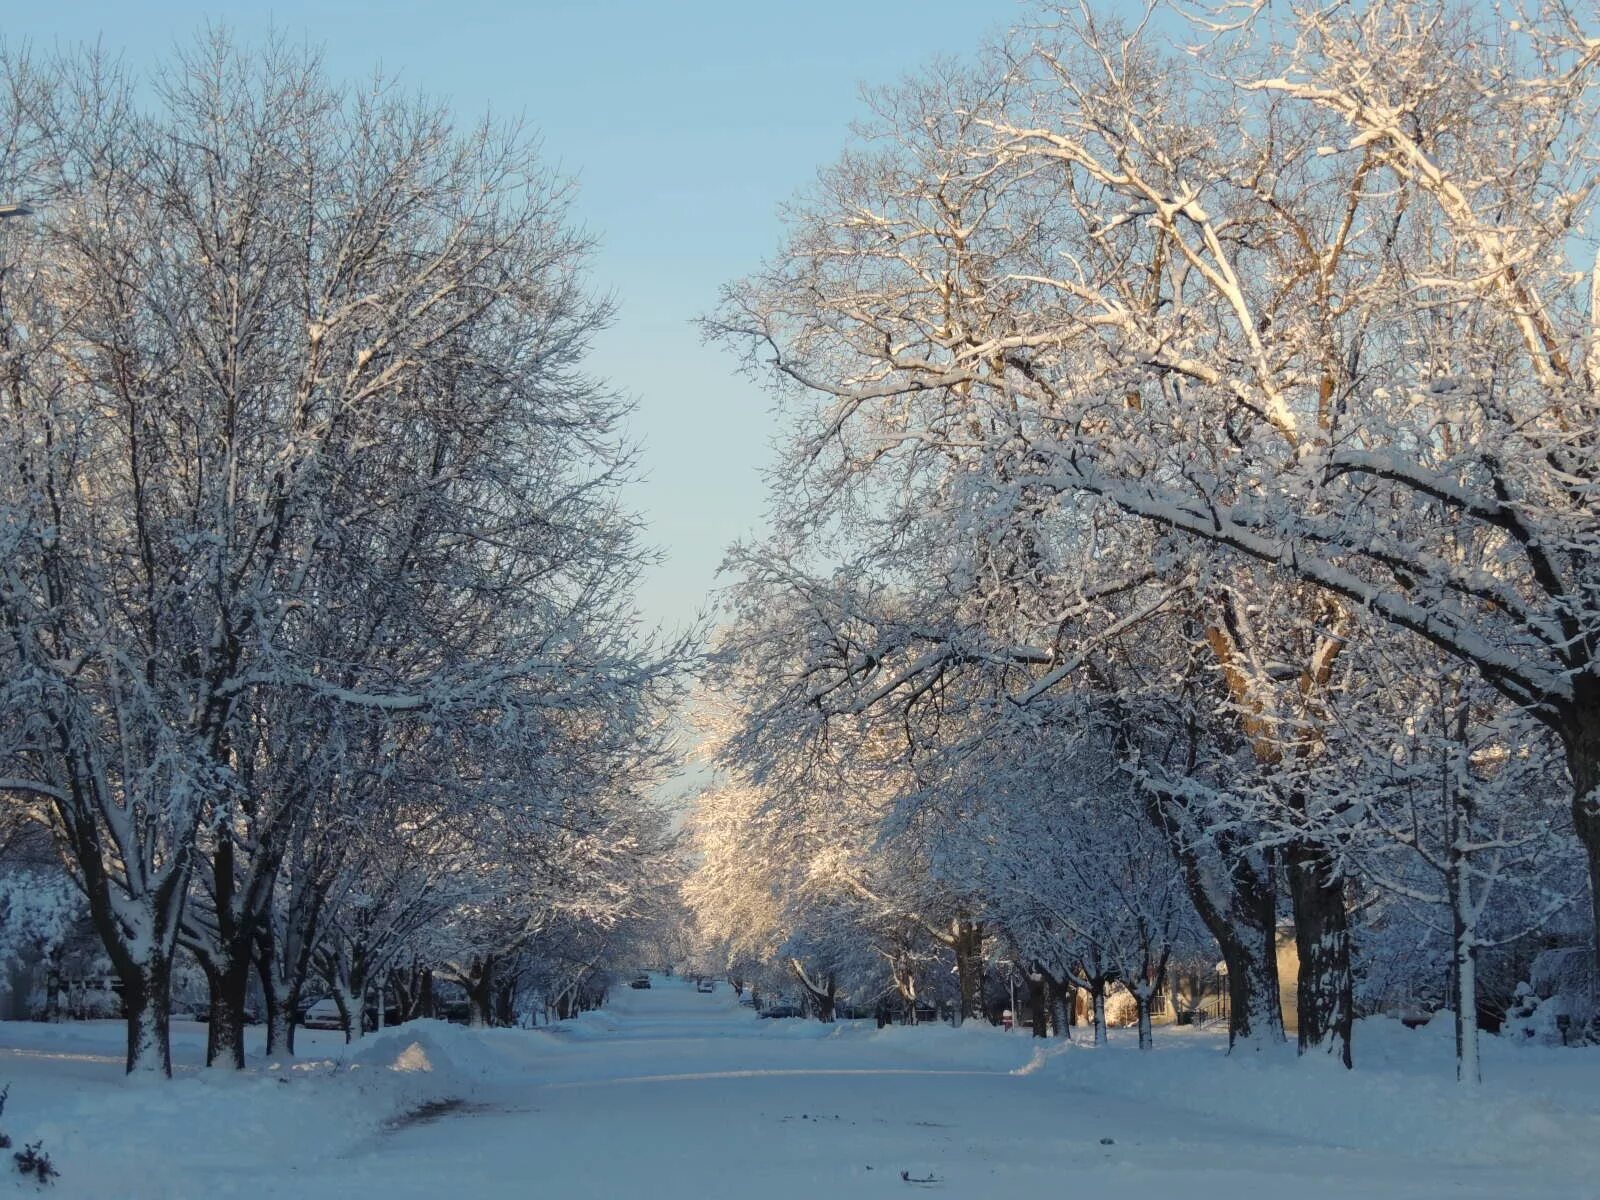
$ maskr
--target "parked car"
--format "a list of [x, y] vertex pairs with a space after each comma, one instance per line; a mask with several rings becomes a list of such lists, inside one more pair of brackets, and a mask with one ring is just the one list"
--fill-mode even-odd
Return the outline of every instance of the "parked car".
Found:
[[[383, 1023], [385, 1027], [393, 1027], [404, 1023], [403, 1014], [398, 1005], [389, 1004], [384, 1007], [383, 1016]], [[363, 1028], [367, 1031], [376, 1031], [378, 1027], [378, 1010], [375, 1003], [368, 1003], [363, 1010]]]
[[300, 1022], [303, 1027], [310, 1029], [340, 1030], [344, 1027], [337, 1003], [331, 998], [325, 998], [315, 1002], [306, 1008]]
[[652, 986], [650, 978], [647, 974], [640, 974], [631, 981], [629, 986], [634, 989], [648, 989]]
[[699, 979], [696, 984], [696, 992], [705, 994], [714, 993], [715, 989], [715, 982], [710, 979]]
[[803, 1015], [803, 1011], [798, 1005], [786, 1004], [773, 1004], [760, 1011], [759, 1015], [763, 1018], [796, 1018]]

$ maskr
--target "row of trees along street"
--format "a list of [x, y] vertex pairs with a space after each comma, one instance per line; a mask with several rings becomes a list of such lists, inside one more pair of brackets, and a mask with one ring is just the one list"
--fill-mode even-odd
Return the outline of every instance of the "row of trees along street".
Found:
[[1600, 272], [1594, 271], [1600, 39], [1593, 12], [1550, 1], [1499, 9], [1412, 0], [1280, 9], [1257, 3], [1161, 6], [1125, 24], [1106, 6], [1040, 10], [1000, 44], [876, 93], [863, 139], [790, 208], [782, 253], [728, 290], [705, 327], [775, 389], [787, 415], [786, 449], [773, 472], [773, 533], [732, 553], [739, 579], [702, 706], [723, 782], [703, 797], [693, 824], [700, 858], [687, 892], [707, 939], [729, 962], [782, 963], [824, 1000], [864, 979], [885, 979], [909, 997], [937, 964], [959, 975], [962, 1009], [976, 1016], [985, 953], [1023, 963], [1040, 986], [1102, 993], [1116, 979], [1146, 1008], [1175, 956], [1221, 954], [1233, 1046], [1283, 1039], [1275, 944], [1281, 908], [1293, 926], [1299, 1047], [1352, 1062], [1352, 1018], [1397, 963], [1426, 958], [1451, 985], [1462, 1079], [1475, 1081], [1480, 958], [1528, 938], [1567, 935], [1593, 946], [1600, 891]]
[[397, 988], [421, 1012], [433, 975], [464, 986], [479, 1020], [511, 1012], [518, 986], [568, 1006], [659, 905], [668, 822], [646, 798], [665, 754], [661, 723], [681, 650], [641, 637], [631, 595], [647, 552], [619, 495], [634, 466], [620, 426], [628, 407], [582, 367], [589, 340], [610, 315], [582, 278], [590, 243], [570, 218], [571, 189], [515, 125], [458, 125], [443, 108], [378, 81], [358, 90], [331, 84], [313, 56], [276, 47], [245, 55], [220, 35], [203, 38], [147, 80], [94, 53], [0, 53], [0, 194], [29, 198], [34, 213], [0, 229], [0, 816], [48, 829], [85, 906], [126, 1005], [128, 1071], [170, 1071], [168, 1023], [173, 961], [182, 949], [202, 966], [210, 989], [210, 1059], [242, 1066], [246, 991], [265, 992], [269, 1052], [287, 1051], [302, 1000], [331, 992], [357, 1032], [364, 998]]

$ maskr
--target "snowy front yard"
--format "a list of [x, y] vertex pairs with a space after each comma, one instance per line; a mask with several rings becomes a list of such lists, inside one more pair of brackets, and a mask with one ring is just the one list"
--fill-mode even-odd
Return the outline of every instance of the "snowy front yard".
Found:
[[711, 997], [665, 979], [648, 991], [620, 993], [612, 1008], [546, 1031], [476, 1031], [425, 1021], [344, 1048], [335, 1034], [310, 1034], [294, 1063], [255, 1062], [244, 1074], [198, 1069], [204, 1027], [179, 1025], [174, 1038], [182, 1066], [175, 1082], [122, 1080], [118, 1024], [0, 1025], [0, 1081], [13, 1084], [3, 1125], [19, 1145], [42, 1137], [62, 1172], [57, 1197], [375, 1197], [650, 1196], [871, 1197], [938, 1188], [962, 1196], [1089, 1194], [1197, 1199], [1283, 1194], [1313, 1198], [1574, 1197], [1594, 1195], [1600, 1159], [1600, 1052], [1526, 1049], [1490, 1041], [1482, 1094], [1464, 1096], [1454, 1083], [1448, 1031], [1367, 1022], [1357, 1072], [1281, 1054], [1226, 1060], [1217, 1035], [1169, 1030], [1145, 1056], [1120, 1037], [1104, 1050], [1039, 1042], [982, 1028], [890, 1028], [757, 1020], [722, 987]]

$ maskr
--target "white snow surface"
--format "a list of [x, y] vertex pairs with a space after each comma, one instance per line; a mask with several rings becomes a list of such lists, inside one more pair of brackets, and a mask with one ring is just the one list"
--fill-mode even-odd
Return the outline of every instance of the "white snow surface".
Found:
[[[1158, 1029], [1156, 1051], [1140, 1055], [1127, 1035], [1098, 1050], [973, 1026], [874, 1029], [873, 1024], [759, 1020], [724, 986], [707, 996], [680, 980], [658, 977], [650, 990], [621, 989], [607, 1009], [546, 1029], [472, 1031], [438, 1022], [416, 1022], [344, 1047], [338, 1034], [304, 1032], [298, 1059], [268, 1062], [254, 1055], [246, 1072], [201, 1069], [204, 1026], [175, 1026], [176, 1081], [122, 1079], [120, 1023], [0, 1024], [0, 1082], [13, 1085], [1, 1126], [18, 1145], [41, 1138], [62, 1173], [52, 1196], [110, 1198], [268, 1197], [331, 1198], [602, 1196], [803, 1198], [901, 1196], [919, 1188], [973, 1197], [1077, 1193], [1204, 1200], [1276, 1193], [1313, 1198], [1571, 1198], [1600, 1193], [1600, 1052], [1486, 1042], [1484, 1088], [1468, 1095], [1453, 1082], [1449, 1017], [1415, 1032], [1383, 1019], [1361, 1023], [1354, 1073], [1325, 1060], [1298, 1060], [1288, 1048], [1226, 1056], [1220, 1033]], [[37, 1193], [7, 1170], [0, 1193]]]

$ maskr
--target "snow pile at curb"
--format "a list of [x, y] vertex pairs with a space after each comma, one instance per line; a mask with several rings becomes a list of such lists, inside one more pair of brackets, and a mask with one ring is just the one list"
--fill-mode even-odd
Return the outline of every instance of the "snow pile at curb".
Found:
[[[470, 1097], [496, 1077], [526, 1068], [517, 1060], [536, 1053], [543, 1040], [519, 1031], [471, 1031], [439, 1021], [420, 1021], [372, 1035], [349, 1046], [306, 1043], [302, 1056], [255, 1062], [243, 1072], [182, 1066], [173, 1080], [122, 1077], [118, 1026], [50, 1026], [7, 1030], [21, 1046], [0, 1053], [0, 1084], [13, 1084], [5, 1125], [18, 1145], [40, 1139], [62, 1173], [48, 1195], [103, 1200], [165, 1200], [234, 1194], [234, 1180], [257, 1172], [304, 1169], [372, 1143], [419, 1108]], [[0, 1196], [9, 1192], [0, 1175]], [[195, 1050], [183, 1044], [185, 1060]]]
[[1537, 1164], [1554, 1156], [1585, 1159], [1600, 1173], [1600, 1146], [1593, 1136], [1600, 1119], [1600, 1050], [1546, 1049], [1486, 1038], [1484, 1087], [1464, 1089], [1453, 1078], [1453, 1032], [1449, 1016], [1415, 1032], [1386, 1017], [1359, 1021], [1355, 1039], [1357, 1069], [1349, 1072], [1335, 1060], [1319, 1056], [1297, 1057], [1292, 1045], [1228, 1054], [1222, 1034], [1158, 1031], [1155, 1051], [1141, 1055], [1126, 1034], [1116, 1033], [1110, 1046], [1099, 1048], [1084, 1042], [1042, 1042], [982, 1025], [897, 1027], [867, 1033], [874, 1043], [921, 1065], [1039, 1076], [1084, 1098], [1097, 1095], [1188, 1109], [1199, 1119], [1293, 1137], [1334, 1149], [1402, 1155], [1436, 1155], [1461, 1164]]
[[619, 1018], [609, 1010], [603, 1008], [582, 1013], [552, 1026], [543, 1027], [551, 1034], [569, 1040], [591, 1040], [615, 1033], [620, 1025]]
[[370, 1085], [392, 1089], [399, 1108], [468, 1096], [495, 1075], [506, 1071], [505, 1057], [490, 1046], [489, 1031], [473, 1031], [438, 1020], [422, 1020], [373, 1035], [352, 1046], [350, 1055], [337, 1065], [338, 1070], [363, 1077]]

